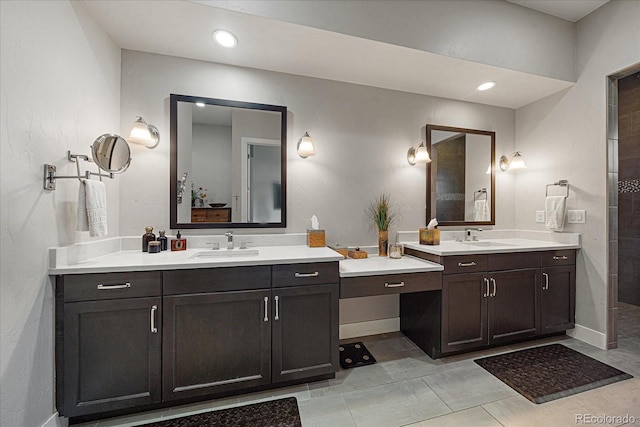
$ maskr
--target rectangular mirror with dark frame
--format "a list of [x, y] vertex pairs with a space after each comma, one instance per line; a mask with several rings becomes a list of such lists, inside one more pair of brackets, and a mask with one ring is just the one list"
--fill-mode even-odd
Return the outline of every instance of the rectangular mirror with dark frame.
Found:
[[495, 132], [435, 125], [426, 125], [426, 144], [432, 161], [427, 164], [427, 181], [426, 185], [427, 201], [427, 224], [431, 218], [436, 218], [440, 226], [495, 225]]
[[287, 107], [192, 96], [170, 94], [170, 225], [172, 229], [207, 228], [286, 228], [286, 129]]

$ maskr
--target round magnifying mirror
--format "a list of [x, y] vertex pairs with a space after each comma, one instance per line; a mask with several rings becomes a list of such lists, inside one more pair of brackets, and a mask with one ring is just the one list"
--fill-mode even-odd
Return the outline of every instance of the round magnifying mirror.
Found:
[[128, 167], [131, 161], [129, 143], [122, 137], [115, 134], [103, 134], [95, 140], [92, 146], [92, 154], [94, 162], [103, 170], [112, 173], [120, 173], [125, 171]]

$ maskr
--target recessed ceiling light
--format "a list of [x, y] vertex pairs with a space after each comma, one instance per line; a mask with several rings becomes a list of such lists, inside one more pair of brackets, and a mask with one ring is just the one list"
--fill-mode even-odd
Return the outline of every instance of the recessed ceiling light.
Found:
[[477, 90], [482, 91], [488, 90], [492, 88], [496, 85], [496, 82], [490, 81], [492, 82], [486, 82], [482, 84], [477, 87]]
[[205, 105], [205, 103], [201, 102], [196, 102], [196, 106], [200, 107], [204, 107]]
[[237, 43], [237, 38], [231, 33], [227, 31], [223, 30], [217, 30], [213, 32], [213, 37], [216, 42], [222, 46], [230, 48], [236, 47]]

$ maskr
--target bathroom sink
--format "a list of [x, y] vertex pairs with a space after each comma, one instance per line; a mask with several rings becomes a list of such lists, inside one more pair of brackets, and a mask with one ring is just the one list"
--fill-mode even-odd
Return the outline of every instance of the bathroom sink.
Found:
[[221, 258], [228, 257], [248, 257], [255, 256], [259, 255], [259, 249], [234, 249], [230, 250], [224, 249], [220, 249], [218, 250], [205, 250], [195, 253], [188, 258], [193, 259]]

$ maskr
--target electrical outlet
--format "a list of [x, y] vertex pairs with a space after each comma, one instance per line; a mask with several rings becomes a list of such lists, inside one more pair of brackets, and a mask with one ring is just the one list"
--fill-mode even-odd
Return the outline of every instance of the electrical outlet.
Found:
[[536, 223], [544, 223], [545, 221], [545, 212], [542, 210], [538, 210], [537, 212], [536, 210], [536, 215], [535, 217]]
[[584, 210], [569, 210], [568, 213], [568, 223], [586, 223], [586, 211]]

